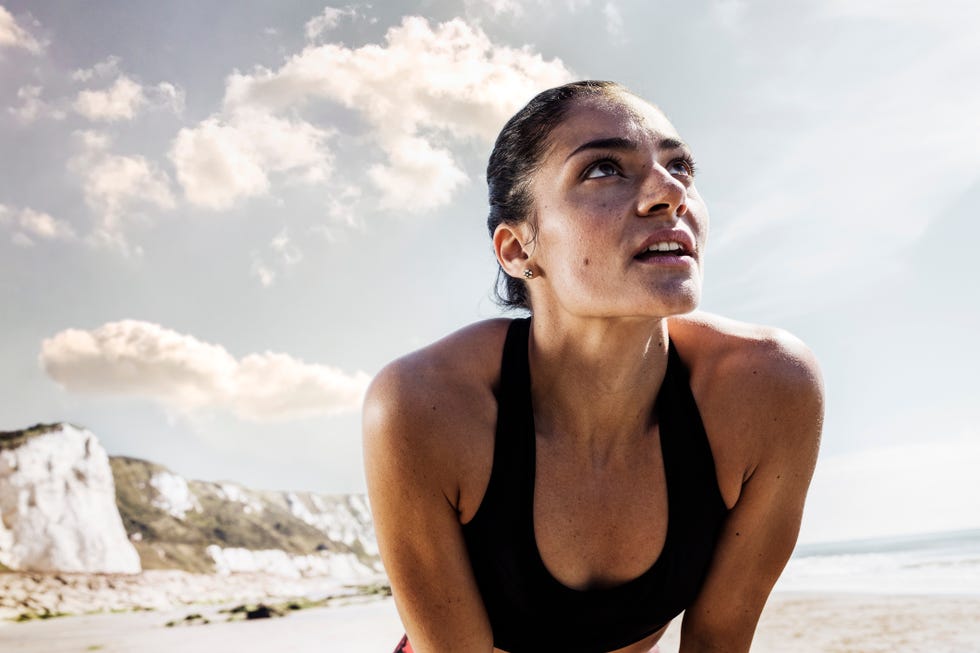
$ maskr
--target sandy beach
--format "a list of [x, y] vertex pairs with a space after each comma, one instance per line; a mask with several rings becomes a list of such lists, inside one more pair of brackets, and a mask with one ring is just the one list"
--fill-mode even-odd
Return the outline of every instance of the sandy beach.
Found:
[[[0, 627], [0, 651], [27, 653], [80, 653], [98, 651], [109, 653], [212, 653], [217, 650], [231, 650], [241, 653], [288, 651], [292, 653], [389, 653], [402, 631], [391, 599], [364, 598], [333, 606], [296, 611], [283, 618], [228, 623], [217, 607], [67, 617], [22, 623], [5, 622]], [[757, 653], [980, 653], [980, 597], [934, 596], [890, 596], [777, 592], [771, 598], [761, 620], [752, 650]], [[166, 627], [166, 622], [199, 612], [213, 621], [209, 624]], [[662, 642], [663, 653], [677, 653], [680, 621], [675, 622]]]
[[[777, 593], [772, 596], [760, 621], [752, 650], [759, 653], [975, 653], [980, 652], [980, 597], [974, 596], [819, 594], [802, 593]], [[677, 651], [665, 648], [664, 653]]]

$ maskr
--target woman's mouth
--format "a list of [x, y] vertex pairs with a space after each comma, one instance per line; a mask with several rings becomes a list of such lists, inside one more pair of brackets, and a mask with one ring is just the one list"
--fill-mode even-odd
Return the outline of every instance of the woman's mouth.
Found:
[[676, 241], [660, 241], [651, 244], [648, 248], [637, 254], [634, 258], [641, 261], [656, 259], [675, 259], [689, 255], [684, 244]]

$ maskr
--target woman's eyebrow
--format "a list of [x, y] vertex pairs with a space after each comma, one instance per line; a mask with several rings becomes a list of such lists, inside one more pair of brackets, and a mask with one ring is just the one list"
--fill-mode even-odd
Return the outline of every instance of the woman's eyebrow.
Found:
[[662, 149], [674, 150], [675, 149], [682, 149], [689, 152], [690, 148], [686, 143], [678, 139], [666, 137], [659, 142], [658, 147]]
[[[638, 150], [640, 147], [638, 143], [632, 139], [621, 137], [611, 137], [592, 140], [582, 144], [570, 153], [566, 160], [567, 161], [578, 154], [584, 151], [594, 149], [633, 150]], [[658, 148], [669, 150], [681, 149], [689, 151], [687, 144], [677, 138], [665, 137], [658, 142]]]

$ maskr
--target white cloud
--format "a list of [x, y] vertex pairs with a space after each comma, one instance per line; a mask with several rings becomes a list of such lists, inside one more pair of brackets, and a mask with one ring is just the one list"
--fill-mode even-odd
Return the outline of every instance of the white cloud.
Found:
[[253, 257], [251, 269], [252, 276], [256, 277], [261, 285], [265, 288], [271, 287], [274, 283], [276, 278], [276, 273], [257, 253], [253, 253]]
[[181, 129], [171, 148], [170, 156], [187, 199], [193, 204], [216, 210], [229, 208], [236, 200], [267, 193], [269, 182], [260, 160], [246, 134], [215, 117], [205, 120], [193, 129]]
[[291, 240], [286, 229], [283, 229], [279, 234], [270, 241], [270, 247], [278, 256], [283, 265], [290, 266], [297, 264], [302, 260], [302, 254]]
[[[309, 46], [276, 71], [260, 68], [249, 74], [235, 73], [229, 77], [225, 99], [226, 111], [233, 112], [246, 108], [274, 113], [292, 110], [318, 98], [335, 102], [360, 114], [369, 126], [370, 134], [387, 156], [387, 163], [371, 166], [371, 179], [376, 182], [387, 173], [396, 182], [391, 186], [379, 186], [382, 206], [397, 206], [402, 213], [415, 213], [444, 205], [465, 177], [445, 145], [475, 138], [490, 143], [502, 123], [536, 92], [569, 80], [572, 75], [558, 59], [546, 61], [528, 48], [517, 49], [493, 44], [484, 32], [457, 19], [433, 27], [421, 17], [408, 17], [386, 33], [384, 46], [373, 44], [354, 49], [337, 44]], [[403, 183], [409, 179], [423, 182], [407, 197]], [[411, 157], [410, 148], [426, 161], [421, 165]], [[421, 178], [420, 167], [429, 172], [426, 179]], [[439, 173], [431, 168], [441, 164]]]
[[262, 354], [252, 354], [243, 358], [238, 366], [235, 381], [236, 391], [231, 399], [234, 412], [241, 417], [258, 421], [276, 419], [285, 419], [352, 412], [359, 409], [370, 377], [362, 372], [349, 375], [336, 368], [320, 365], [310, 365], [285, 354], [267, 352]]
[[[418, 212], [435, 208], [449, 203], [453, 192], [467, 180], [465, 173], [459, 169], [448, 150], [434, 148], [425, 138], [407, 137], [390, 143], [388, 149], [389, 160], [387, 164], [374, 164], [368, 171], [369, 178], [379, 190], [381, 207], [388, 210]], [[420, 194], [420, 188], [426, 190]]]
[[75, 133], [76, 138], [78, 139], [82, 147], [83, 151], [90, 152], [99, 152], [108, 148], [112, 142], [107, 133], [91, 130], [83, 130]]
[[305, 121], [283, 119], [261, 111], [252, 111], [243, 108], [232, 116], [231, 124], [250, 142], [255, 154], [263, 167], [273, 172], [289, 172], [302, 177], [305, 181], [314, 182], [325, 180], [330, 174], [331, 157], [325, 143], [335, 134], [331, 131], [320, 129]]
[[123, 209], [136, 204], [142, 204], [167, 209], [174, 207], [174, 201], [167, 176], [151, 162], [141, 156], [127, 156], [112, 154], [104, 154], [88, 171], [84, 189], [87, 200], [92, 207], [102, 211], [114, 224], [122, 215]]
[[53, 108], [41, 98], [42, 87], [33, 85], [28, 85], [19, 88], [16, 95], [20, 102], [19, 106], [8, 107], [8, 112], [23, 124], [30, 124], [40, 117], [47, 116], [57, 120], [62, 120], [65, 116], [63, 111]]
[[[351, 184], [347, 184], [330, 190], [326, 197], [326, 212], [332, 221], [350, 226], [356, 225], [356, 205], [362, 195], [361, 189], [357, 186]], [[324, 235], [331, 233], [331, 229], [325, 225], [321, 225]]]
[[120, 58], [111, 56], [87, 69], [78, 69], [72, 73], [72, 80], [86, 82], [95, 79], [104, 79], [115, 76], [115, 81], [107, 88], [99, 90], [86, 89], [79, 92], [71, 106], [76, 112], [92, 121], [109, 122], [134, 119], [142, 109], [147, 108], [169, 110], [176, 114], [182, 113], [185, 103], [185, 93], [182, 89], [169, 82], [161, 82], [155, 86], [143, 85], [120, 72]]
[[276, 111], [298, 106], [313, 98], [329, 99], [362, 114], [382, 137], [416, 136], [421, 130], [438, 129], [462, 139], [475, 137], [490, 143], [503, 121], [539, 90], [570, 80], [571, 74], [558, 59], [547, 61], [529, 50], [494, 45], [484, 32], [457, 19], [433, 27], [422, 17], [405, 17], [401, 25], [387, 30], [384, 47], [372, 44], [354, 50], [335, 43], [307, 47], [276, 72], [260, 68], [250, 75], [234, 74], [229, 77], [225, 100], [226, 106], [262, 107]]
[[18, 24], [14, 17], [7, 9], [0, 5], [0, 49], [9, 47], [23, 49], [33, 54], [40, 54], [44, 49], [45, 45], [24, 28]]
[[46, 213], [36, 211], [30, 208], [26, 208], [21, 211], [19, 219], [21, 228], [30, 235], [44, 239], [69, 239], [75, 236], [74, 230], [68, 222], [54, 218]]
[[226, 118], [213, 116], [201, 122], [197, 127], [181, 129], [172, 145], [170, 156], [188, 201], [196, 205], [215, 210], [227, 209], [240, 199], [267, 194], [270, 187], [268, 173], [291, 173], [298, 181], [320, 182], [329, 176], [331, 156], [325, 145], [333, 133], [301, 120], [279, 118], [269, 113], [242, 108]]
[[251, 270], [252, 276], [256, 277], [264, 288], [270, 287], [274, 284], [280, 273], [284, 273], [304, 259], [302, 253], [289, 236], [288, 230], [284, 228], [269, 242], [268, 247], [274, 262], [270, 264], [261, 256], [257, 252], [253, 252]]
[[325, 32], [329, 31], [337, 27], [337, 26], [344, 17], [353, 18], [357, 17], [358, 13], [353, 7], [349, 6], [342, 8], [338, 8], [326, 6], [321, 13], [308, 21], [305, 25], [305, 30], [306, 38], [311, 41], [315, 40]]
[[120, 71], [119, 65], [120, 61], [120, 57], [112, 55], [108, 57], [104, 60], [95, 64], [91, 68], [83, 69], [78, 69], [73, 72], [71, 76], [73, 81], [87, 82], [94, 78], [107, 78], [117, 75]]
[[185, 413], [203, 410], [229, 411], [237, 417], [257, 421], [284, 420], [354, 411], [358, 409], [370, 377], [361, 371], [350, 375], [330, 366], [305, 363], [286, 354], [269, 352], [253, 354], [237, 359], [220, 346], [146, 322], [128, 320], [106, 324], [91, 331], [72, 329], [65, 330], [42, 342], [39, 362], [48, 375], [69, 391], [83, 394], [129, 396], [148, 398]]
[[110, 88], [103, 90], [86, 90], [80, 91], [73, 105], [76, 112], [92, 121], [99, 121], [110, 122], [120, 120], [130, 120], [134, 118], [139, 110], [148, 102], [142, 86], [124, 75], [120, 75]]
[[12, 241], [19, 246], [27, 247], [35, 245], [35, 239], [46, 240], [70, 240], [75, 238], [75, 231], [68, 222], [53, 217], [49, 214], [26, 207], [18, 211], [0, 204], [0, 226], [4, 226], [13, 230]]
[[161, 82], [157, 86], [146, 89], [146, 93], [151, 106], [168, 110], [178, 115], [182, 113], [185, 107], [186, 97], [184, 90], [168, 82]]
[[124, 227], [136, 208], [172, 209], [175, 205], [169, 177], [157, 165], [140, 155], [130, 156], [115, 154], [108, 151], [109, 140], [104, 134], [86, 131], [76, 134], [82, 144], [82, 152], [70, 160], [68, 167], [80, 177], [86, 202], [90, 208], [98, 214], [98, 225], [93, 237], [97, 242], [106, 242], [125, 246]]

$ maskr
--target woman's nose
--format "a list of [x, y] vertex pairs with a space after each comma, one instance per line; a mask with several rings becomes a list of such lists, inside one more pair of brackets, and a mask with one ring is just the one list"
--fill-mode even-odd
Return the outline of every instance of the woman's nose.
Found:
[[637, 205], [637, 214], [644, 217], [672, 217], [684, 215], [687, 210], [687, 190], [683, 183], [668, 172], [665, 167], [658, 163], [654, 163], [644, 179]]

